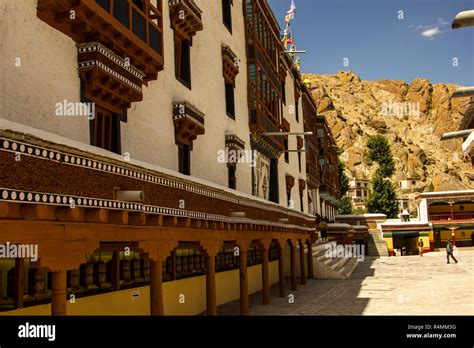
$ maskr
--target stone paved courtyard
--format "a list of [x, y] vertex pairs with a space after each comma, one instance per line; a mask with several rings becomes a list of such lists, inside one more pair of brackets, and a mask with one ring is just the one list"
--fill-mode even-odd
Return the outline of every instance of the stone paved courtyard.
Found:
[[[447, 264], [444, 251], [428, 253], [423, 256], [387, 257], [379, 258], [367, 257], [349, 280], [329, 280], [311, 279], [303, 286], [298, 283], [298, 292], [288, 292], [294, 294], [294, 303], [290, 304], [287, 298], [278, 298], [278, 283], [271, 288], [271, 305], [261, 305], [261, 293], [253, 294], [250, 299], [250, 315], [474, 315], [474, 248], [468, 248], [458, 251], [458, 264]], [[235, 301], [218, 307], [219, 315], [239, 315], [239, 302]], [[291, 286], [287, 280], [287, 290]]]

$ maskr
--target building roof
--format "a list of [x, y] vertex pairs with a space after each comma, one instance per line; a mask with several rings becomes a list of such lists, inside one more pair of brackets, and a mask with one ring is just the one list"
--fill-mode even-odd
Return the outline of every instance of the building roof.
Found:
[[471, 190], [462, 190], [448, 191], [428, 192], [424, 192], [420, 194], [417, 198], [421, 198], [432, 199], [453, 197], [464, 196], [472, 196], [473, 199], [474, 197], [474, 189], [469, 189]]

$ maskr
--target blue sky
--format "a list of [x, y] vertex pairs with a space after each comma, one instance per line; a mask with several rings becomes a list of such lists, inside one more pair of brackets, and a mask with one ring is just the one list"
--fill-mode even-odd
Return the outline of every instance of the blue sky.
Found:
[[[474, 9], [474, 0], [294, 0], [297, 8], [295, 18], [292, 22], [292, 32], [298, 49], [307, 51], [302, 57], [302, 72], [325, 74], [334, 74], [341, 70], [352, 70], [365, 80], [389, 79], [411, 81], [417, 77], [424, 77], [435, 83], [452, 83], [474, 86], [474, 27], [453, 30], [450, 25], [457, 12]], [[290, 6], [291, 0], [268, 0], [282, 28], [284, 28], [284, 17]], [[343, 58], [349, 58], [349, 67], [343, 67]], [[457, 58], [458, 66], [453, 67], [453, 58]], [[403, 19], [398, 19], [399, 11], [403, 11]]]

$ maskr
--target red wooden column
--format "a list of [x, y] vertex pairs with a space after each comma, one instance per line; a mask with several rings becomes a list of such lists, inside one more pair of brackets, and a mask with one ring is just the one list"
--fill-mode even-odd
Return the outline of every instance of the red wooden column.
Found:
[[149, 240], [145, 241], [139, 241], [138, 247], [147, 253], [150, 260], [150, 314], [153, 316], [164, 316], [163, 286], [163, 263], [170, 254], [171, 252], [178, 244], [178, 240], [163, 240], [159, 241], [155, 240]]
[[309, 279], [313, 279], [314, 277], [313, 262], [312, 251], [312, 245], [311, 240], [308, 240], [307, 243], [308, 248], [307, 253], [308, 271], [308, 277]]
[[278, 240], [279, 244], [279, 296], [281, 297], [285, 297], [286, 295], [286, 289], [284, 265], [284, 246], [286, 242], [286, 240], [284, 239], [280, 239]]
[[62, 316], [66, 315], [66, 305], [67, 307], [66, 298], [66, 276], [67, 272], [64, 270], [52, 272], [52, 283], [51, 290], [52, 288], [51, 309], [51, 314], [54, 316]]
[[120, 289], [120, 251], [116, 250], [113, 252], [112, 261], [112, 284], [115, 291], [119, 291]]
[[262, 300], [264, 305], [270, 304], [270, 292], [269, 269], [269, 252], [272, 240], [267, 241], [261, 241], [262, 263], [262, 292], [263, 296]]
[[208, 315], [216, 316], [217, 314], [216, 286], [215, 275], [215, 258], [220, 249], [220, 244], [214, 241], [210, 241], [206, 242], [202, 242], [201, 244], [206, 251], [207, 254], [206, 259], [206, 310]]
[[296, 257], [295, 248], [297, 241], [289, 240], [288, 241], [290, 248], [290, 262], [291, 282], [291, 288], [292, 292], [297, 290], [296, 269]]
[[305, 259], [304, 252], [304, 242], [301, 240], [297, 241], [299, 242], [300, 260], [300, 279], [301, 285], [305, 285], [306, 283]]
[[248, 315], [249, 311], [249, 304], [248, 285], [247, 262], [247, 252], [251, 242], [252, 241], [245, 240], [241, 241], [236, 241], [239, 246], [239, 265], [240, 287], [240, 315]]
[[14, 296], [14, 308], [23, 308], [24, 287], [25, 283], [24, 274], [24, 259], [22, 258], [15, 259], [14, 280], [14, 286], [13, 284], [14, 290], [13, 289]]
[[150, 310], [152, 316], [160, 316], [164, 315], [163, 297], [162, 278], [162, 267], [163, 261], [161, 259], [154, 261], [150, 262]]

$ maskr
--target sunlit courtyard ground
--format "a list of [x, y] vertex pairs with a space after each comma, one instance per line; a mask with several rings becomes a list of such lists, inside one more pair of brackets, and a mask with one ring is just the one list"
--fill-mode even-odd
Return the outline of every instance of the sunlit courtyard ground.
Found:
[[[474, 248], [460, 249], [456, 257], [459, 263], [446, 264], [446, 252], [431, 252], [423, 256], [387, 257], [379, 258], [367, 257], [349, 280], [326, 280], [314, 279], [308, 280], [306, 285], [300, 285], [298, 280], [298, 291], [288, 293], [294, 295], [294, 303], [289, 303], [288, 298], [278, 298], [278, 283], [271, 287], [271, 304], [263, 306], [261, 302], [261, 293], [253, 294], [250, 300], [250, 315], [474, 315]], [[219, 315], [239, 315], [239, 302], [235, 301], [218, 307]], [[287, 279], [287, 289], [290, 284]]]

